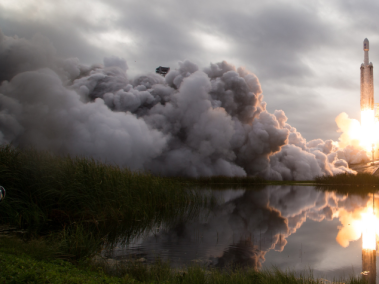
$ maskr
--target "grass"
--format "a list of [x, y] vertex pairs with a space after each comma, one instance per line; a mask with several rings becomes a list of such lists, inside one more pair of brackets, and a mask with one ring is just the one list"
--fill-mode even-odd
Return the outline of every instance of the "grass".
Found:
[[[207, 204], [207, 198], [198, 191], [190, 190], [184, 185], [174, 180], [155, 176], [147, 173], [135, 172], [81, 157], [55, 156], [50, 153], [38, 151], [31, 149], [21, 151], [10, 146], [2, 146], [0, 150], [0, 184], [6, 188], [7, 194], [5, 199], [0, 205], [0, 224], [5, 224], [26, 230], [31, 237], [57, 232], [64, 239], [67, 248], [79, 248], [76, 257], [80, 258], [86, 255], [85, 251], [89, 251], [102, 243], [113, 243], [119, 240], [119, 236], [123, 236], [124, 241], [160, 224], [174, 223], [181, 219], [188, 218], [195, 216], [198, 210]], [[68, 249], [68, 253], [74, 253], [73, 249]], [[84, 246], [89, 247], [79, 251]]]
[[[118, 270], [123, 272], [119, 275], [125, 279], [133, 279], [145, 283], [186, 283], [190, 284], [203, 283], [216, 284], [239, 283], [243, 284], [252, 283], [263, 284], [286, 283], [290, 284], [311, 283], [329, 283], [324, 280], [314, 278], [311, 271], [300, 274], [288, 271], [284, 271], [274, 268], [268, 270], [258, 271], [252, 268], [239, 269], [229, 270], [209, 269], [196, 265], [189, 267], [184, 270], [171, 270], [169, 263], [157, 260], [153, 265], [149, 266], [139, 263], [132, 263], [121, 266]], [[346, 281], [335, 281], [332, 283], [365, 283], [362, 279], [352, 277]]]
[[[94, 263], [88, 260], [103, 247], [120, 241], [126, 242], [131, 238], [162, 225], [168, 226], [182, 220], [196, 217], [203, 208], [212, 205], [214, 201], [198, 190], [188, 189], [197, 186], [219, 186], [223, 184], [228, 187], [253, 185], [256, 190], [268, 184], [291, 184], [295, 182], [269, 182], [258, 178], [218, 177], [193, 179], [187, 178], [167, 178], [154, 176], [148, 173], [134, 172], [81, 157], [58, 156], [32, 149], [22, 150], [3, 145], [0, 149], [0, 184], [7, 189], [6, 199], [0, 203], [0, 233], [7, 226], [26, 231], [20, 239], [0, 237], [0, 283], [243, 283], [324, 283], [310, 275], [303, 276], [274, 269], [268, 271], [258, 272], [252, 269], [237, 269], [226, 271], [205, 269], [198, 266], [189, 267], [182, 271], [173, 270], [167, 262], [158, 261], [152, 265], [130, 262], [112, 267], [106, 264]], [[340, 184], [354, 178], [349, 176], [341, 177], [335, 176], [340, 179]], [[330, 180], [320, 178], [316, 182], [320, 184], [328, 184]], [[345, 283], [363, 283], [361, 279], [351, 279]]]
[[25, 242], [15, 238], [0, 237], [0, 283], [147, 283], [201, 284], [206, 283], [212, 284], [233, 283], [255, 283], [260, 284], [283, 283], [293, 284], [308, 283], [342, 283], [359, 284], [365, 282], [360, 278], [352, 277], [345, 281], [326, 282], [322, 279], [315, 279], [310, 271], [299, 275], [293, 272], [276, 269], [264, 270], [260, 272], [253, 269], [237, 269], [226, 271], [205, 268], [200, 266], [192, 266], [182, 270], [171, 269], [169, 263], [157, 259], [155, 263], [151, 265], [131, 261], [111, 266], [104, 262], [100, 263], [84, 260], [75, 265], [67, 261], [56, 258], [57, 251], [49, 244], [42, 240], [36, 240]]
[[[49, 248], [42, 242], [34, 241], [28, 244], [26, 244], [19, 240], [7, 241], [3, 236], [0, 240], [0, 283], [89, 283], [128, 283], [119, 278], [108, 276], [102, 270], [95, 271], [89, 267], [78, 267], [67, 261], [55, 258], [55, 252]], [[42, 252], [37, 250], [42, 248]]]
[[258, 271], [253, 268], [239, 268], [226, 270], [214, 269], [208, 269], [198, 265], [194, 265], [182, 270], [174, 270], [170, 268], [170, 263], [157, 259], [153, 265], [147, 265], [137, 262], [130, 262], [110, 267], [106, 265], [101, 266], [103, 270], [110, 274], [116, 275], [125, 279], [131, 279], [139, 281], [143, 283], [202, 283], [216, 284], [229, 283], [255, 283], [260, 284], [283, 283], [310, 283], [314, 284], [319, 283], [350, 283], [352, 284], [365, 283], [363, 279], [352, 276], [348, 279], [342, 279], [338, 281], [330, 281], [323, 279], [315, 279], [311, 270], [299, 274], [291, 271], [283, 271], [274, 267], [273, 269]]

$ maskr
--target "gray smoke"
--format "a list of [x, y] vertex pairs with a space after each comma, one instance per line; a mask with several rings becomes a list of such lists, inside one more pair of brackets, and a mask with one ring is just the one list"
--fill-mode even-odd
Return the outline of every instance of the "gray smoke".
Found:
[[128, 68], [125, 60], [114, 56], [104, 59], [104, 65], [85, 66], [76, 59], [58, 59], [54, 49], [47, 39], [38, 34], [30, 41], [0, 34], [0, 144], [10, 143], [20, 147], [33, 147], [54, 152], [93, 157], [102, 161], [128, 167], [133, 170], [145, 170], [156, 174], [172, 176], [211, 176], [218, 175], [235, 176], [260, 175], [270, 179], [303, 180], [322, 175], [332, 175], [345, 172], [355, 172], [348, 168], [348, 163], [368, 160], [364, 150], [351, 146], [339, 150], [333, 141], [315, 140], [308, 142], [289, 124], [283, 111], [279, 110], [272, 114], [267, 111], [259, 81], [255, 75], [243, 68], [237, 68], [226, 62], [215, 63], [202, 70], [189, 61], [180, 62], [177, 69], [173, 68], [165, 77], [150, 73], [129, 79], [126, 72]]

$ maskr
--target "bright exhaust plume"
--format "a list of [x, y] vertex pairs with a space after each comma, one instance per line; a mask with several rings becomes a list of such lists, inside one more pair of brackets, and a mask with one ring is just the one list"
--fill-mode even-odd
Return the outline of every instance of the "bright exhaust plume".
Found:
[[364, 110], [362, 111], [361, 112], [361, 126], [359, 135], [360, 145], [366, 149], [369, 153], [372, 149], [372, 145], [374, 144], [375, 145], [377, 141], [375, 140], [377, 140], [375, 136], [376, 125], [375, 121], [374, 110]]

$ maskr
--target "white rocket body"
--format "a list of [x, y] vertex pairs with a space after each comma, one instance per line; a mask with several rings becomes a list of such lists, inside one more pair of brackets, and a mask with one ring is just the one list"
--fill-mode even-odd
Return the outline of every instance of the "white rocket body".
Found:
[[368, 53], [369, 49], [369, 42], [367, 38], [366, 38], [363, 43], [364, 57], [364, 63], [361, 64], [361, 95], [360, 99], [361, 107], [361, 111], [368, 110], [374, 110], [374, 101], [373, 78], [373, 64], [370, 62], [369, 64], [369, 57]]

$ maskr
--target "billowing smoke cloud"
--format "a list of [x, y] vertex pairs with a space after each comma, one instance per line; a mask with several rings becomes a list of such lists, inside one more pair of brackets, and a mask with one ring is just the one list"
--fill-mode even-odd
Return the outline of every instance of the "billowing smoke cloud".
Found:
[[203, 70], [189, 61], [179, 62], [179, 68], [171, 70], [165, 78], [156, 74], [148, 74], [129, 79], [126, 73], [128, 68], [125, 60], [113, 56], [104, 59], [104, 65], [84, 66], [76, 59], [57, 59], [54, 49], [46, 38], [37, 35], [30, 41], [0, 34], [0, 144], [10, 143], [22, 147], [30, 146], [55, 152], [89, 156], [106, 162], [128, 167], [134, 170], [145, 170], [162, 175], [207, 176], [218, 175], [235, 176], [258, 175], [277, 180], [308, 180], [320, 175], [332, 175], [345, 172], [355, 172], [348, 168], [348, 163], [368, 160], [365, 152], [357, 146], [351, 145], [341, 149], [332, 141], [315, 140], [308, 142], [289, 124], [283, 111], [267, 112], [258, 78], [246, 69], [235, 67], [225, 62], [213, 64]]

